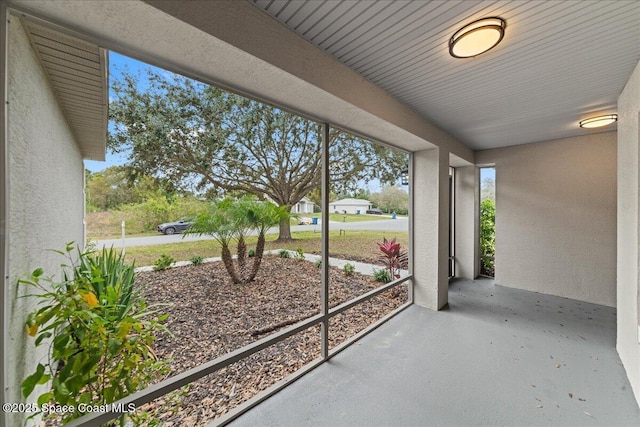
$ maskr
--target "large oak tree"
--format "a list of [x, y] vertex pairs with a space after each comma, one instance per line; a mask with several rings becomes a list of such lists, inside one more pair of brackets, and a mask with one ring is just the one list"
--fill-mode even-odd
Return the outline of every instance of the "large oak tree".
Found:
[[[161, 73], [148, 69], [146, 75], [134, 75], [123, 71], [112, 83], [113, 96], [110, 103], [110, 118], [113, 122], [108, 144], [112, 151], [129, 151], [130, 167], [139, 172], [172, 181], [177, 187], [188, 188], [213, 196], [252, 194], [262, 198], [268, 197], [279, 206], [291, 207], [321, 184], [321, 124], [274, 107], [168, 72]], [[363, 180], [378, 179], [383, 182], [395, 182], [406, 161], [406, 154], [337, 130], [330, 132], [330, 177], [332, 189], [338, 192], [355, 187]], [[280, 222], [279, 240], [291, 239], [289, 221]]]

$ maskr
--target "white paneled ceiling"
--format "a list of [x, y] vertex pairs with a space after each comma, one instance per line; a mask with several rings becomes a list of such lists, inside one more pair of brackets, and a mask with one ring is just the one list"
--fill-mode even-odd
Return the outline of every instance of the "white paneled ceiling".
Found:
[[94, 44], [58, 31], [48, 26], [25, 19], [23, 22], [35, 52], [47, 75], [69, 125], [85, 159], [104, 160], [105, 156], [108, 114], [107, 73], [107, 62], [106, 51]]
[[[418, 112], [427, 119], [475, 149], [486, 149], [573, 136], [591, 132], [578, 128], [578, 121], [596, 113], [616, 113], [617, 98], [640, 59], [640, 1], [611, 0], [579, 1], [554, 0], [546, 1], [428, 1], [424, 0], [396, 1], [349, 0], [343, 1], [251, 0], [253, 4]], [[484, 55], [469, 59], [455, 59], [448, 54], [448, 40], [455, 31], [469, 22], [487, 16], [500, 16], [507, 21], [506, 34], [501, 44]], [[614, 130], [614, 126], [600, 130]]]

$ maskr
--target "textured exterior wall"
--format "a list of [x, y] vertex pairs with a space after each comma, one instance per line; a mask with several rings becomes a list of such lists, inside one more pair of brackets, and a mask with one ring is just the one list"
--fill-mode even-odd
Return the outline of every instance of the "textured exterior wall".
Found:
[[415, 213], [414, 218], [413, 238], [414, 302], [419, 305], [435, 310], [442, 308], [447, 304], [448, 300], [449, 196], [449, 153], [439, 149], [432, 149], [413, 153], [414, 169], [413, 173], [414, 199], [413, 209]]
[[640, 155], [640, 63], [639, 63], [618, 100], [618, 112], [619, 116], [618, 129], [618, 216], [617, 307], [617, 348], [626, 370], [637, 400], [640, 404], [640, 300], [639, 271], [640, 215], [639, 201]]
[[[18, 297], [33, 290], [17, 285], [17, 280], [40, 266], [52, 275], [64, 259], [46, 249], [63, 249], [66, 242], [75, 241], [82, 245], [83, 231], [83, 180], [84, 170], [81, 155], [43, 72], [39, 65], [19, 20], [13, 17], [10, 24], [8, 78], [8, 154], [9, 194], [8, 237], [9, 244], [8, 275], [9, 299], [6, 303], [8, 326], [7, 358], [4, 362], [8, 366], [7, 401], [21, 402], [20, 383], [44, 356], [42, 350], [35, 352], [33, 340], [26, 335], [24, 323], [27, 314], [34, 306], [32, 299]], [[17, 413], [6, 425], [22, 425]]]
[[480, 162], [494, 162], [496, 169], [496, 280], [498, 284], [610, 306], [616, 305], [616, 132], [605, 132], [596, 134], [482, 152], [478, 156]]
[[479, 273], [479, 206], [480, 202], [479, 185], [479, 169], [473, 166], [455, 168], [455, 253], [455, 277], [470, 279], [475, 279]]

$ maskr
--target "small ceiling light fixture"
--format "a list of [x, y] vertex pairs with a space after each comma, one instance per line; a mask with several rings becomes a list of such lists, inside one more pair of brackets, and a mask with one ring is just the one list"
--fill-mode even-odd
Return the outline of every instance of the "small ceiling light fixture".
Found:
[[463, 27], [454, 34], [449, 41], [449, 51], [452, 56], [458, 58], [468, 58], [477, 56], [493, 48], [503, 39], [506, 26], [506, 21], [499, 17], [490, 17], [475, 21]]
[[583, 120], [578, 123], [581, 128], [596, 128], [606, 126], [616, 122], [618, 118], [618, 114], [607, 114], [609, 115], [604, 115], [593, 117]]

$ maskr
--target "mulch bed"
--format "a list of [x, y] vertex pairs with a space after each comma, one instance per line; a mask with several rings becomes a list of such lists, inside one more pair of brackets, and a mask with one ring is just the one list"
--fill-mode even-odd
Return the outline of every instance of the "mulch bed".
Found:
[[[169, 315], [165, 325], [171, 334], [162, 332], [156, 342], [154, 349], [160, 359], [170, 359], [171, 375], [180, 373], [269, 335], [267, 331], [318, 314], [320, 302], [320, 271], [313, 263], [301, 260], [266, 256], [255, 281], [247, 285], [235, 285], [229, 280], [222, 263], [218, 262], [159, 271], [137, 273], [137, 283], [144, 285], [143, 292], [149, 304], [171, 304], [161, 309]], [[174, 392], [147, 405], [143, 409], [164, 426], [201, 426], [223, 415], [237, 406], [320, 356], [320, 327], [313, 327], [187, 386], [179, 392]], [[407, 301], [407, 287], [400, 285], [333, 318], [330, 327], [330, 346], [334, 347]], [[345, 276], [340, 269], [330, 268], [330, 306], [340, 304], [379, 286], [371, 277], [357, 274]]]

